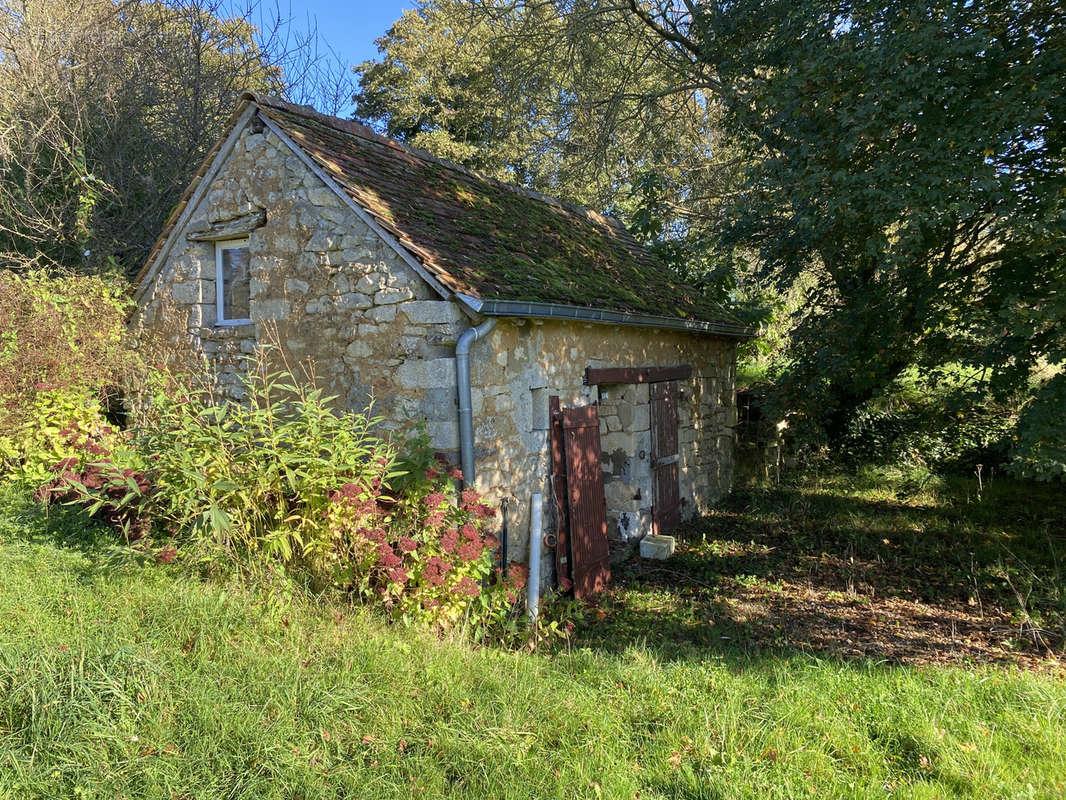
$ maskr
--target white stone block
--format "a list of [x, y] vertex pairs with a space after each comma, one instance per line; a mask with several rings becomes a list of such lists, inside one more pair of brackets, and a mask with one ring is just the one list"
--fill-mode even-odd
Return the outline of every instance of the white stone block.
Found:
[[459, 322], [465, 318], [463, 312], [452, 301], [415, 301], [405, 302], [399, 310], [405, 314], [412, 323], [433, 324], [443, 324]]
[[332, 190], [323, 186], [308, 189], [306, 195], [308, 200], [315, 206], [331, 206], [336, 204], [336, 196]]
[[309, 286], [308, 282], [294, 278], [288, 278], [284, 284], [285, 290], [288, 292], [303, 294], [309, 290]]
[[646, 536], [641, 540], [639, 549], [641, 558], [661, 560], [666, 560], [674, 553], [675, 547], [675, 540], [673, 536], [655, 535]]
[[409, 359], [395, 369], [394, 378], [397, 383], [407, 388], [428, 388], [454, 386], [456, 378], [455, 371], [455, 362], [453, 358], [428, 359]]
[[363, 309], [370, 308], [372, 304], [372, 300], [369, 296], [359, 293], [347, 293], [340, 296], [335, 303], [338, 310]]
[[286, 300], [275, 299], [271, 300], [252, 301], [250, 315], [252, 320], [256, 321], [271, 320], [282, 320], [288, 317], [291, 312], [291, 308], [290, 303]]
[[394, 320], [396, 316], [396, 306], [380, 306], [367, 309], [364, 313], [365, 317], [376, 322], [390, 322]]

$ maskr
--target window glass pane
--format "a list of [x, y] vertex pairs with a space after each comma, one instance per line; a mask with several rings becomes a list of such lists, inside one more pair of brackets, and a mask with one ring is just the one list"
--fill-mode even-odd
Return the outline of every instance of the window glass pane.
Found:
[[223, 249], [221, 254], [223, 290], [223, 312], [225, 320], [249, 319], [249, 251], [247, 247]]

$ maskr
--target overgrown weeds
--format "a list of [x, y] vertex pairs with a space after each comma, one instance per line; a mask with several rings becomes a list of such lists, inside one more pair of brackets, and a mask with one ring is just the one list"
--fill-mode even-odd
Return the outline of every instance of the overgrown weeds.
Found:
[[495, 511], [472, 488], [459, 492], [459, 470], [434, 459], [424, 436], [398, 442], [375, 433], [380, 420], [367, 411], [347, 412], [310, 381], [297, 378], [287, 366], [271, 371], [266, 356], [252, 361], [236, 392], [215, 382], [155, 371], [149, 373], [150, 394], [143, 403], [140, 426], [105, 441], [75, 424], [60, 431], [72, 455], [55, 462], [53, 478], [36, 492], [42, 500], [75, 504], [168, 563], [175, 560], [216, 573], [234, 570], [264, 582], [290, 581], [313, 593], [330, 592], [383, 608], [393, 619], [424, 623], [440, 631], [460, 628], [479, 639], [510, 621], [524, 575], [515, 567], [506, 573], [496, 565], [499, 542], [487, 530]]

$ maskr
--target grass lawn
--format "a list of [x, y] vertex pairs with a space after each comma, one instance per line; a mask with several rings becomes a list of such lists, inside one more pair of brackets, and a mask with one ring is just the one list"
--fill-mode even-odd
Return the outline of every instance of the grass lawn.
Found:
[[[825, 477], [778, 490], [741, 493], [690, 531], [681, 555], [663, 565], [619, 568], [615, 588], [581, 626], [573, 649], [514, 653], [443, 641], [383, 624], [359, 611], [198, 579], [176, 565], [143, 565], [67, 515], [44, 516], [8, 497], [0, 503], [0, 798], [333, 798], [420, 797], [495, 798], [1058, 798], [1066, 794], [1066, 678], [1045, 647], [1056, 648], [1060, 597], [1037, 576], [1051, 576], [1063, 493], [1003, 484], [1004, 497], [967, 503], [963, 484], [912, 491]], [[973, 619], [972, 646], [943, 634], [951, 615]], [[898, 637], [890, 629], [894, 612], [902, 618]]]

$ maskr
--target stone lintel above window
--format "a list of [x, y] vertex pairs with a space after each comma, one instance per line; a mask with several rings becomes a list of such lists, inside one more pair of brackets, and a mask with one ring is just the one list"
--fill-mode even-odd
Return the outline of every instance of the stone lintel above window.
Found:
[[190, 241], [210, 242], [245, 237], [253, 231], [265, 225], [266, 221], [266, 210], [259, 210], [231, 219], [214, 223], [208, 226], [189, 231], [185, 236]]

